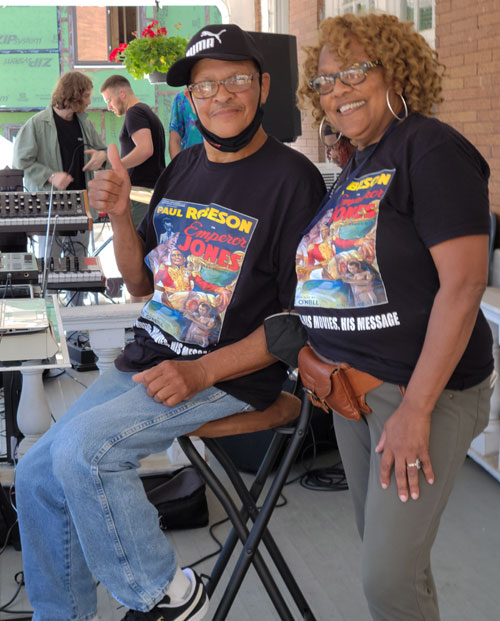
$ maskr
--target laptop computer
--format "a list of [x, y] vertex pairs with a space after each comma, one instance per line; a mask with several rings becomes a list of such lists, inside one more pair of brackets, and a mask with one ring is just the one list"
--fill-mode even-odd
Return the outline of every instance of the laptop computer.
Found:
[[45, 300], [41, 298], [22, 298], [18, 299], [4, 299], [0, 300], [0, 334], [22, 333], [44, 331], [49, 328], [49, 322]]
[[46, 303], [43, 298], [28, 298], [24, 299], [0, 299], [0, 363], [4, 362], [34, 360], [45, 360], [55, 355], [59, 348], [47, 311]]

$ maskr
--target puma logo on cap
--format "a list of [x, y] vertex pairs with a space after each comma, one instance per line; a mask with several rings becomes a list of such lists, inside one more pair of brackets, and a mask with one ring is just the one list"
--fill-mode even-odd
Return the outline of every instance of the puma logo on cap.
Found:
[[218, 43], [222, 44], [220, 36], [228, 30], [223, 29], [217, 33], [212, 32], [207, 30], [203, 30], [200, 34], [200, 37], [208, 37], [198, 41], [190, 48], [185, 53], [186, 57], [192, 56], [197, 54], [201, 51], [212, 48], [214, 48], [215, 39], [217, 39]]

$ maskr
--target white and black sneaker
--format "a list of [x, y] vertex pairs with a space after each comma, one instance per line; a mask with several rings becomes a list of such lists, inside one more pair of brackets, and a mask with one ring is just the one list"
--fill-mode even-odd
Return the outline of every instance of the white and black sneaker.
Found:
[[203, 583], [199, 577], [195, 572], [188, 568], [183, 571], [191, 579], [192, 587], [188, 597], [185, 602], [179, 605], [172, 606], [170, 602], [170, 597], [167, 595], [151, 610], [147, 612], [141, 612], [133, 610], [129, 610], [122, 621], [200, 621], [204, 618], [208, 611], [209, 605], [209, 599]]

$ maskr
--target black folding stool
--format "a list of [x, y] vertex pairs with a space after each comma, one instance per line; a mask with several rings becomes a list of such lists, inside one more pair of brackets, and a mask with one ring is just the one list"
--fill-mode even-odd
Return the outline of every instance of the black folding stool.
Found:
[[[243, 505], [238, 510], [227, 490], [210, 467], [197, 451], [188, 436], [179, 437], [179, 442], [191, 463], [195, 466], [221, 503], [233, 526], [206, 585], [207, 592], [210, 597], [218, 584], [239, 538], [243, 544], [243, 548], [212, 621], [221, 621], [225, 620], [251, 563], [252, 562], [282, 621], [294, 621], [294, 618], [258, 549], [262, 540], [271, 558], [293, 599], [300, 614], [299, 618], [308, 621], [316, 621], [312, 612], [270, 532], [267, 527], [287, 477], [301, 447], [312, 413], [312, 406], [305, 394], [301, 402], [296, 396], [283, 392], [267, 410], [238, 414], [208, 423], [188, 435], [199, 436], [222, 466]], [[232, 461], [217, 441], [218, 437], [256, 432], [270, 429], [274, 431], [272, 440], [250, 488], [246, 486]], [[256, 504], [261, 492], [284, 445], [284, 452], [269, 489], [259, 510]], [[249, 529], [246, 525], [250, 517], [253, 524]]]

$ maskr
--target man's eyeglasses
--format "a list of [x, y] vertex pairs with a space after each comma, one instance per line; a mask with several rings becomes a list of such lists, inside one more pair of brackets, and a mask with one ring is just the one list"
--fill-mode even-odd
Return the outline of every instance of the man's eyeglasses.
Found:
[[223, 85], [228, 92], [233, 93], [241, 93], [250, 89], [253, 79], [259, 73], [254, 73], [252, 74], [238, 74], [219, 81], [202, 81], [190, 84], [187, 87], [190, 92], [198, 99], [205, 99], [213, 97], [217, 94], [220, 85]]
[[369, 61], [356, 63], [348, 69], [332, 74], [320, 75], [309, 81], [309, 86], [320, 95], [326, 95], [333, 91], [337, 78], [344, 84], [348, 86], [354, 86], [363, 82], [366, 78], [367, 73], [370, 69], [381, 65], [380, 61], [373, 62]]

